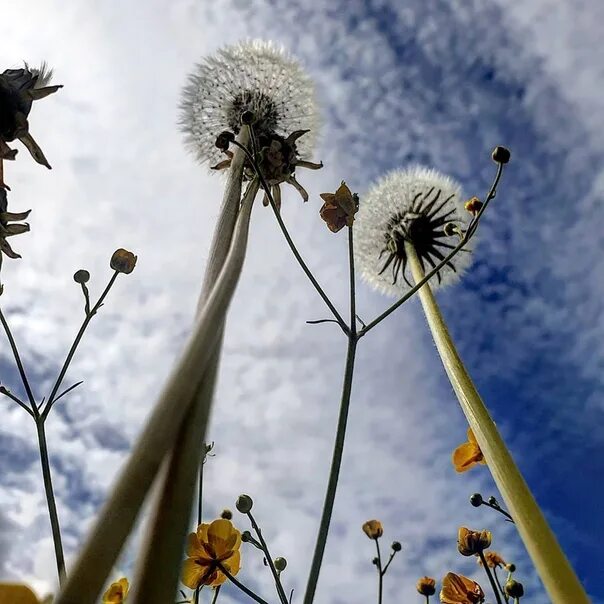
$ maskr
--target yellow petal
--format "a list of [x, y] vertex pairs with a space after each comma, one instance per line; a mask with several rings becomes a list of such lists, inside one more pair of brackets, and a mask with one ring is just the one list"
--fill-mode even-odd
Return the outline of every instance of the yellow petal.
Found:
[[38, 600], [34, 593], [25, 585], [20, 584], [0, 583], [0, 604], [38, 604]]
[[213, 521], [209, 526], [207, 534], [209, 543], [213, 550], [217, 558], [223, 558], [231, 552], [240, 538], [239, 531], [237, 531], [229, 520], [221, 518]]
[[481, 451], [475, 443], [470, 442], [466, 442], [455, 449], [452, 455], [452, 461], [456, 471], [462, 473], [470, 469], [474, 465], [483, 459]]
[[208, 542], [208, 532], [209, 524], [205, 523], [201, 523], [197, 528], [196, 533], [201, 543], [205, 543]]
[[187, 558], [183, 565], [181, 581], [184, 585], [191, 589], [195, 589], [200, 585], [201, 580], [210, 568], [210, 566], [199, 564], [194, 558]]
[[235, 576], [239, 571], [241, 567], [241, 560], [239, 551], [235, 551], [232, 556], [223, 562], [222, 563], [231, 575]]

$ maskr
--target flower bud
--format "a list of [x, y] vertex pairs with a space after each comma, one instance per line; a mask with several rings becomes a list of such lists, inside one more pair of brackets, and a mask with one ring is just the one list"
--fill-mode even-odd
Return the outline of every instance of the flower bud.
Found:
[[215, 144], [216, 147], [221, 150], [224, 151], [228, 150], [230, 144], [235, 140], [235, 136], [232, 132], [228, 131], [222, 131], [216, 139]]
[[424, 576], [417, 581], [416, 588], [419, 594], [426, 596], [430, 596], [434, 595], [436, 590], [435, 588], [436, 580], [430, 577]]
[[498, 501], [494, 496], [490, 496], [488, 499], [488, 503], [489, 505], [499, 507], [499, 503]]
[[90, 274], [87, 270], [81, 269], [77, 271], [76, 271], [73, 276], [74, 281], [79, 284], [84, 284], [88, 282], [90, 278]]
[[241, 538], [242, 542], [252, 542], [253, 540], [253, 538], [249, 530], [248, 530], [241, 532]]
[[251, 511], [253, 505], [253, 501], [250, 496], [245, 494], [241, 494], [238, 498], [236, 503], [236, 507], [239, 512], [246, 514]]
[[250, 125], [254, 123], [255, 121], [255, 116], [254, 112], [250, 110], [245, 110], [241, 115], [241, 123], [245, 125]]
[[129, 274], [134, 270], [136, 264], [137, 258], [133, 253], [121, 248], [116, 250], [112, 256], [110, 263], [110, 267], [114, 270], [120, 273]]
[[512, 598], [519, 598], [524, 596], [524, 589], [522, 583], [521, 583], [513, 579], [509, 579], [506, 583], [504, 587], [504, 592], [505, 590], [506, 595]]
[[472, 506], [476, 507], [480, 507], [483, 503], [483, 499], [481, 494], [479, 493], [474, 493], [470, 498], [470, 502]]
[[279, 557], [274, 560], [274, 565], [276, 569], [280, 572], [284, 571], [287, 565], [287, 561], [284, 557]]
[[460, 527], [458, 534], [458, 551], [465, 556], [470, 556], [479, 554], [490, 546], [492, 537], [491, 532], [486, 530], [480, 531], [473, 531], [465, 527]]
[[221, 518], [224, 519], [231, 520], [233, 516], [232, 512], [228, 509], [224, 509], [221, 514]]
[[512, 573], [516, 571], [516, 567], [515, 564], [511, 563], [509, 563], [505, 565], [505, 569], [510, 573]]
[[506, 148], [502, 146], [496, 146], [492, 153], [492, 159], [497, 163], [503, 164], [507, 164], [510, 160], [511, 155], [510, 151]]
[[380, 538], [383, 534], [383, 528], [381, 522], [377, 520], [369, 520], [363, 524], [362, 529], [369, 538], [376, 540]]
[[452, 222], [449, 222], [444, 225], [443, 230], [444, 234], [449, 237], [457, 235], [457, 236], [461, 236], [461, 231], [458, 225]]
[[484, 205], [482, 201], [478, 197], [474, 196], [465, 202], [464, 205], [465, 210], [469, 212], [474, 215], [476, 215]]
[[392, 550], [396, 552], [398, 552], [402, 550], [402, 546], [400, 542], [396, 541], [394, 541], [391, 545]]

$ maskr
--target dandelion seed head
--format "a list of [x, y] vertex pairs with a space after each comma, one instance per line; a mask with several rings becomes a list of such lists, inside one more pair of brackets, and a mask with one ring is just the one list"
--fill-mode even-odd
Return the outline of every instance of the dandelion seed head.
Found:
[[[459, 242], [458, 235], [449, 235], [444, 232], [444, 225], [451, 222], [463, 229], [467, 226], [470, 216], [464, 211], [461, 187], [456, 181], [432, 169], [417, 166], [402, 170], [396, 170], [387, 174], [362, 197], [355, 223], [355, 252], [356, 262], [363, 278], [378, 291], [391, 296], [399, 296], [409, 290], [413, 284], [405, 250], [405, 241], [412, 242], [426, 272], [431, 270], [448, 255]], [[471, 262], [471, 253], [462, 250], [430, 280], [430, 285], [435, 288], [450, 284], [456, 281]]]
[[197, 65], [184, 90], [181, 103], [181, 126], [186, 136], [186, 143], [201, 162], [215, 163], [225, 158], [215, 146], [216, 137], [223, 131], [229, 130], [237, 134], [241, 127], [241, 115], [246, 111], [251, 111], [255, 118], [254, 129], [259, 135], [273, 133], [286, 137], [295, 130], [311, 130], [297, 145], [298, 154], [302, 158], [308, 157], [313, 149], [319, 122], [314, 85], [299, 63], [282, 48], [270, 42], [254, 40], [223, 48]]

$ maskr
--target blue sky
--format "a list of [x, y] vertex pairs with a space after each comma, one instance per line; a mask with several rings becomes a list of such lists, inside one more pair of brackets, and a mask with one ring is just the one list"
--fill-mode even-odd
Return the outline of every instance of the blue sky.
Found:
[[[275, 39], [300, 58], [316, 82], [324, 123], [316, 158], [326, 162], [323, 172], [303, 175], [312, 200], [304, 207], [293, 191], [284, 198], [284, 214], [305, 256], [340, 307], [346, 304], [345, 236], [329, 236], [317, 216], [320, 192], [334, 190], [343, 178], [361, 195], [383, 172], [415, 162], [434, 167], [459, 179], [468, 195], [484, 195], [495, 168], [488, 158], [494, 144], [510, 147], [513, 156], [499, 193], [481, 226], [474, 264], [461, 283], [438, 294], [454, 337], [483, 396], [535, 494], [595, 602], [603, 600], [599, 477], [604, 469], [603, 395], [604, 356], [603, 115], [599, 96], [604, 80], [598, 29], [603, 9], [596, 0], [585, 0], [562, 7], [552, 0], [527, 3], [418, 1], [308, 2], [301, 6], [280, 0], [207, 2], [154, 0], [143, 5], [53, 0], [24, 7], [3, 5], [0, 11], [4, 66], [47, 59], [65, 88], [32, 113], [32, 129], [54, 168], [48, 173], [24, 156], [7, 168], [11, 204], [19, 211], [33, 206], [31, 233], [16, 244], [24, 260], [3, 265], [3, 303], [41, 396], [47, 388], [78, 325], [81, 302], [70, 275], [80, 266], [91, 270], [96, 291], [101, 289], [112, 250], [124, 246], [140, 254], [135, 274], [120, 281], [87, 336], [69, 377], [86, 383], [56, 411], [48, 430], [67, 550], [74, 552], [146, 415], [190, 324], [222, 182], [187, 156], [175, 124], [180, 90], [193, 63], [222, 45], [248, 36]], [[495, 492], [485, 468], [456, 476], [449, 463], [450, 452], [465, 436], [464, 421], [439, 364], [417, 302], [411, 302], [362, 342], [342, 478], [320, 591], [322, 601], [374, 597], [373, 551], [359, 527], [369, 516], [383, 519], [388, 537], [405, 545], [387, 578], [387, 597], [413, 601], [414, 580], [425, 573], [441, 578], [448, 569], [481, 575], [455, 552], [455, 531], [462, 524], [494, 530], [494, 548], [517, 562], [532, 602], [546, 602], [514, 530], [487, 511], [471, 509], [466, 499], [473, 491]], [[273, 550], [289, 559], [287, 577], [301, 595], [327, 473], [345, 350], [342, 337], [328, 326], [308, 327], [303, 321], [324, 316], [324, 309], [290, 256], [268, 211], [256, 207], [245, 273], [229, 321], [219, 390], [211, 431], [218, 455], [208, 463], [207, 506], [213, 513], [231, 505], [242, 490], [252, 494]], [[24, 577], [44, 592], [53, 589], [53, 561], [32, 427], [23, 411], [5, 406], [0, 424], [0, 557], [1, 575]], [[365, 318], [377, 315], [389, 301], [359, 283], [359, 313]], [[267, 595], [271, 584], [251, 553], [242, 574]], [[19, 388], [4, 342], [0, 346], [0, 381]], [[115, 573], [127, 572], [136, 548], [136, 538]]]

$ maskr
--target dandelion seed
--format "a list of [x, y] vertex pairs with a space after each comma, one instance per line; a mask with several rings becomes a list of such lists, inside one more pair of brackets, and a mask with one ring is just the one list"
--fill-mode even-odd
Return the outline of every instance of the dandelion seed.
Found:
[[216, 137], [224, 131], [240, 132], [242, 114], [248, 122], [252, 115], [254, 130], [260, 137], [276, 134], [284, 138], [297, 131], [306, 130], [310, 132], [297, 144], [297, 151], [300, 157], [309, 156], [313, 148], [319, 120], [313, 83], [298, 63], [281, 48], [270, 42], [256, 40], [241, 43], [221, 49], [213, 56], [202, 61], [191, 75], [183, 94], [181, 105], [182, 112], [181, 123], [188, 145], [201, 162], [217, 163], [224, 159], [215, 145]]
[[[388, 295], [397, 296], [411, 288], [411, 282], [407, 275], [407, 253], [405, 249], [405, 241], [413, 244], [425, 272], [432, 270], [459, 244], [459, 237], [449, 229], [445, 232], [445, 224], [453, 224], [461, 228], [467, 225], [469, 218], [463, 207], [463, 198], [460, 185], [450, 178], [434, 170], [418, 167], [414, 167], [401, 171], [393, 171], [376, 183], [364, 197], [355, 221], [356, 261], [364, 279], [376, 289]], [[429, 282], [434, 288], [455, 282], [471, 262], [470, 253], [462, 251], [449, 261]]]

